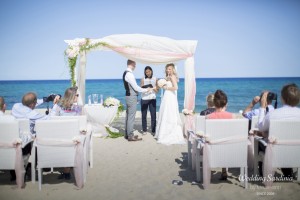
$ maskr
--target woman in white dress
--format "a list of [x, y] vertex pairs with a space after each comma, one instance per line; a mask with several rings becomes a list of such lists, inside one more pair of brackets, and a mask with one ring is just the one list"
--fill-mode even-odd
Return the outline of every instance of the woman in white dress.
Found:
[[163, 87], [165, 90], [161, 104], [158, 116], [158, 122], [157, 122], [155, 138], [156, 138], [158, 143], [167, 145], [176, 144], [186, 144], [183, 134], [182, 124], [179, 113], [178, 102], [177, 97], [178, 83], [177, 85], [178, 79], [174, 65], [175, 64], [171, 63], [166, 65], [165, 69], [166, 77], [166, 83]]

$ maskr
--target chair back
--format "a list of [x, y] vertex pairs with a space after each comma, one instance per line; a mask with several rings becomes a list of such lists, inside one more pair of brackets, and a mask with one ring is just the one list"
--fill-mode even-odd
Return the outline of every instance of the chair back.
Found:
[[214, 144], [210, 145], [211, 149], [210, 148], [211, 156], [210, 154], [211, 160], [211, 168], [222, 167], [247, 167], [247, 156], [248, 120], [246, 119], [206, 119], [206, 130], [205, 132], [208, 137], [210, 141], [222, 140], [226, 138], [230, 138], [237, 139], [236, 141], [226, 143], [222, 143]]
[[195, 124], [196, 129], [196, 133], [199, 132], [203, 132], [205, 135], [205, 125], [206, 125], [205, 121], [206, 117], [205, 116], [197, 115], [196, 118], [196, 126]]
[[21, 134], [23, 132], [30, 133], [30, 120], [28, 119], [23, 118], [19, 119], [15, 119], [19, 122], [19, 128]]
[[[6, 120], [4, 121], [0, 120], [0, 143], [2, 143], [7, 143], [12, 144], [15, 139], [19, 138], [19, 126], [17, 121], [15, 120]], [[2, 148], [0, 144], [0, 156], [1, 160], [0, 165], [0, 169], [14, 169], [15, 167], [15, 163], [16, 149], [14, 148]]]
[[251, 130], [258, 130], [258, 116], [252, 116], [251, 125]]
[[[91, 131], [88, 130], [88, 126], [87, 117], [86, 115], [79, 115], [77, 116], [51, 116], [51, 119], [58, 120], [71, 119], [75, 119], [79, 120], [79, 129], [80, 131], [84, 130], [88, 131], [86, 133], [86, 138], [84, 144], [84, 158], [85, 160], [84, 169], [85, 175], [87, 172], [89, 164], [92, 164], [89, 162], [92, 162], [92, 135]], [[84, 178], [86, 181], [86, 176]]]
[[270, 123], [269, 134], [269, 138], [271, 137], [276, 138], [278, 142], [286, 140], [297, 142], [298, 140], [298, 144], [293, 145], [287, 144], [279, 145], [281, 144], [275, 145], [273, 145], [273, 158], [272, 163], [273, 167], [289, 168], [290, 167], [300, 167], [300, 119], [286, 120], [272, 120], [271, 118]]
[[87, 116], [85, 115], [79, 115], [75, 116], [51, 116], [50, 120], [51, 119], [58, 120], [71, 119], [75, 119], [79, 120], [79, 129], [82, 130], [86, 130], [87, 128]]
[[[35, 125], [36, 129], [36, 141], [43, 140], [54, 140], [58, 141], [65, 140], [72, 140], [74, 137], [79, 136], [79, 123], [78, 119], [70, 119], [58, 120], [55, 119], [51, 120], [37, 120]], [[37, 141], [37, 157], [38, 165], [40, 168], [49, 167], [70, 167], [74, 166], [75, 150], [74, 146], [56, 146], [40, 145]]]

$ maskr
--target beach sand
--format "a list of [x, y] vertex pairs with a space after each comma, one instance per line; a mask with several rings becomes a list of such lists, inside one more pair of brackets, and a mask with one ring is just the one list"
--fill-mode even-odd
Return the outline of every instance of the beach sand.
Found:
[[[1, 171], [0, 176], [0, 200], [13, 199], [21, 199], [40, 200], [55, 199], [59, 200], [76, 199], [89, 200], [87, 199], [126, 200], [138, 199], [149, 200], [159, 200], [170, 199], [174, 200], [205, 199], [284, 199], [294, 200], [299, 199], [300, 193], [300, 184], [296, 182], [275, 182], [272, 189], [265, 189], [262, 184], [258, 181], [251, 182], [248, 189], [244, 189], [238, 181], [239, 169], [229, 169], [229, 177], [228, 181], [219, 181], [220, 173], [221, 169], [214, 169], [210, 189], [204, 190], [201, 185], [191, 185], [197, 175], [187, 166], [187, 145], [176, 145], [168, 146], [157, 144], [151, 133], [144, 136], [137, 134], [144, 139], [139, 142], [129, 142], [123, 138], [112, 139], [98, 138], [93, 138], [94, 162], [94, 167], [89, 169], [86, 182], [84, 188], [76, 191], [73, 180], [66, 182], [56, 179], [58, 172], [56, 171], [43, 176], [42, 190], [38, 191], [38, 183], [26, 182], [26, 188], [21, 190], [13, 189], [14, 183], [9, 180], [10, 177], [8, 171]], [[119, 129], [122, 133], [124, 129], [124, 115], [112, 122], [112, 126]], [[141, 131], [141, 121], [140, 114], [138, 111], [135, 126], [136, 131]], [[183, 185], [173, 185], [171, 180], [183, 180]], [[148, 125], [150, 121], [148, 118]]]

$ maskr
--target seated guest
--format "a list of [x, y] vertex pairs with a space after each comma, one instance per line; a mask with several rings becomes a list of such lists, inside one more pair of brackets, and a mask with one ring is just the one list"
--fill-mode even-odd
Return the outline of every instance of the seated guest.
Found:
[[[17, 103], [13, 105], [12, 112], [11, 112], [14, 117], [18, 119], [23, 119], [21, 118], [29, 119], [30, 121], [30, 130], [32, 134], [35, 134], [35, 127], [34, 129], [36, 119], [37, 120], [42, 120], [50, 118], [46, 115], [34, 110], [37, 105], [43, 101], [42, 99], [40, 100], [37, 99], [37, 95], [36, 94], [32, 92], [29, 92], [25, 94], [22, 99], [22, 103]], [[54, 103], [56, 103], [58, 100], [59, 96], [56, 96], [53, 102]]]
[[4, 115], [6, 109], [6, 105], [3, 97], [1, 95], [0, 98], [0, 116]]
[[77, 102], [79, 94], [77, 94], [78, 87], [71, 87], [67, 89], [66, 90], [63, 97], [58, 103], [54, 103], [54, 105], [50, 113], [51, 116], [72, 116], [79, 115], [81, 114], [81, 110], [80, 108], [77, 104]]
[[227, 105], [227, 95], [221, 90], [217, 90], [214, 95], [214, 99], [213, 100], [215, 107], [215, 111], [205, 117], [208, 119], [231, 119], [233, 118], [233, 114], [229, 112], [226, 111]]
[[[252, 116], [258, 116], [259, 114], [259, 108], [255, 109], [253, 109], [255, 105], [259, 102], [262, 95], [260, 96], [255, 96], [249, 105], [244, 109], [243, 113], [242, 113], [244, 117], [249, 119], [250, 121], [252, 118]], [[267, 101], [267, 105], [268, 111], [269, 112], [274, 110], [274, 108], [272, 104], [273, 99], [274, 101], [275, 94], [270, 92], [268, 93], [272, 95], [268, 95]], [[277, 101], [278, 100], [276, 100], [275, 107], [276, 107]], [[277, 99], [277, 95], [276, 94], [276, 98]]]
[[[221, 90], [217, 90], [214, 95], [213, 101], [215, 106], [215, 111], [212, 113], [206, 116], [207, 119], [233, 119], [234, 117], [232, 113], [226, 111], [228, 99], [227, 101], [227, 95]], [[227, 173], [226, 168], [222, 168], [222, 172], [221, 175], [220, 180], [227, 180]]]
[[[62, 99], [56, 104], [54, 104], [53, 108], [50, 113], [51, 116], [73, 116], [80, 115], [80, 109], [77, 108], [79, 108], [77, 105], [77, 100], [79, 95], [77, 93], [77, 87], [71, 87], [67, 89], [66, 90]], [[68, 168], [64, 168], [63, 172], [58, 176], [58, 179], [64, 179], [69, 180], [71, 179], [71, 175], [70, 172], [71, 168], [67, 167]]]
[[12, 120], [16, 119], [12, 116], [10, 115], [5, 115], [6, 108], [6, 104], [4, 98], [5, 97], [0, 96], [0, 119], [5, 119]]
[[207, 109], [204, 110], [200, 112], [200, 115], [205, 116], [209, 114], [210, 114], [215, 111], [214, 102], [213, 103], [214, 95], [215, 94], [208, 94], [208, 96], [206, 98], [207, 105]]
[[[262, 134], [263, 137], [268, 138], [268, 133], [271, 119], [300, 119], [300, 108], [296, 106], [298, 106], [300, 98], [300, 92], [298, 86], [295, 84], [290, 84], [283, 86], [283, 87], [281, 91], [281, 101], [283, 105], [282, 107], [274, 110], [275, 111], [269, 112], [267, 114], [266, 109], [268, 104], [267, 100], [268, 92], [264, 92], [261, 99], [261, 105], [259, 113], [258, 129]], [[283, 175], [286, 177], [292, 177], [292, 169], [290, 168], [282, 168]]]

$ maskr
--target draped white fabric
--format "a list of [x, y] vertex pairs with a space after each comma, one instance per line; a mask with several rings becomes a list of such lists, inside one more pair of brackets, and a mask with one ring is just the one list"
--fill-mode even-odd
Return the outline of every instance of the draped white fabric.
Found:
[[[99, 45], [96, 50], [111, 50], [116, 52], [127, 58], [138, 62], [150, 64], [164, 64], [187, 59], [185, 63], [185, 94], [184, 105], [186, 109], [193, 110], [194, 108], [194, 104], [196, 87], [195, 80], [194, 59], [194, 55], [198, 41], [192, 40], [174, 40], [166, 37], [162, 37], [142, 34], [121, 34], [119, 35], [112, 35], [99, 39], [90, 39], [90, 45], [101, 43], [106, 45]], [[82, 77], [83, 73], [85, 74], [85, 55], [80, 55], [80, 71], [81, 75], [77, 75], [77, 83], [81, 96], [82, 104], [85, 104], [85, 83], [85, 78]], [[68, 45], [72, 45], [72, 40], [65, 40]]]
[[80, 98], [78, 98], [78, 104], [80, 105], [84, 105], [85, 103], [85, 88], [86, 70], [86, 52], [81, 52], [80, 55], [80, 67], [77, 69], [76, 80], [78, 88], [78, 93]]

